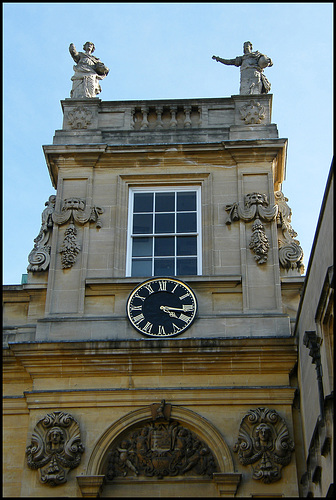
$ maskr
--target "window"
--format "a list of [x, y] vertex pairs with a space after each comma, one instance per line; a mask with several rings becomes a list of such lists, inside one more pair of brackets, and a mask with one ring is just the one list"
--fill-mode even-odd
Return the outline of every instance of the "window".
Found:
[[190, 187], [180, 187], [178, 188], [157, 188], [150, 190], [143, 188], [130, 188], [129, 222], [128, 231], [127, 276], [172, 276], [201, 274], [200, 201], [200, 188]]

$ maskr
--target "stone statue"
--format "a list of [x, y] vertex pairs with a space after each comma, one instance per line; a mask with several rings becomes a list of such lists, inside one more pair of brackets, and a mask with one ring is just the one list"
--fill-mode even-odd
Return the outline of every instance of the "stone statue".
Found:
[[77, 51], [73, 43], [70, 44], [69, 49], [71, 56], [77, 64], [73, 66], [74, 74], [71, 79], [73, 83], [71, 92], [70, 93], [70, 97], [75, 99], [92, 98], [101, 92], [101, 88], [99, 84], [99, 81], [106, 77], [110, 70], [96, 57], [92, 55], [95, 49], [93, 42], [86, 42], [83, 47], [85, 52], [77, 52]]
[[264, 55], [257, 51], [253, 52], [252, 49], [252, 42], [246, 41], [243, 46], [244, 56], [238, 56], [233, 59], [223, 59], [216, 56], [212, 56], [213, 59], [226, 65], [231, 65], [240, 66], [240, 94], [244, 95], [257, 94], [264, 94], [270, 92], [271, 85], [263, 73], [264, 68], [274, 65], [272, 61], [268, 56]]

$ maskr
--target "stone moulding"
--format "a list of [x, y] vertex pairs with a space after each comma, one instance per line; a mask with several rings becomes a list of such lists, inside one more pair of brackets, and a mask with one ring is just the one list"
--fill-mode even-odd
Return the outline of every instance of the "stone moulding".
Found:
[[285, 197], [281, 191], [275, 191], [275, 205], [269, 206], [267, 194], [255, 193], [250, 193], [245, 196], [243, 203], [237, 202], [226, 205], [225, 209], [228, 213], [226, 224], [229, 225], [233, 222], [241, 220], [248, 222], [255, 221], [252, 227], [252, 234], [249, 246], [255, 254], [255, 259], [258, 264], [266, 263], [268, 254], [269, 244], [262, 221], [267, 222], [276, 221], [277, 226], [280, 230], [280, 235], [278, 241], [280, 266], [287, 270], [293, 269], [297, 271], [301, 274], [304, 272], [303, 260], [303, 252], [298, 240], [294, 239], [297, 235], [290, 224], [292, 211], [287, 204], [288, 198]]
[[244, 417], [241, 422], [237, 441], [233, 449], [234, 452], [238, 453], [238, 459], [242, 465], [251, 465], [253, 470], [253, 479], [258, 480], [267, 484], [272, 483], [281, 479], [281, 469], [290, 463], [294, 445], [290, 437], [286, 423], [278, 414], [275, 410], [260, 407], [254, 410], [250, 410]]
[[80, 430], [77, 421], [70, 414], [60, 411], [56, 411], [46, 415], [38, 421], [31, 438], [31, 444], [26, 448], [27, 464], [30, 469], [34, 470], [39, 469], [39, 478], [42, 483], [51, 486], [56, 486], [66, 482], [68, 471], [75, 468], [80, 464], [81, 458], [84, 448], [81, 442]]

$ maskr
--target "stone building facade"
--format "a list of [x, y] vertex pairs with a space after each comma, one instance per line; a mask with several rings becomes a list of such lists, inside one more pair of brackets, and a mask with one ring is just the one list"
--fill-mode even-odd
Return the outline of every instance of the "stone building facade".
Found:
[[[272, 94], [232, 96], [228, 98], [140, 101], [103, 101], [98, 98], [62, 100], [63, 128], [55, 132], [52, 145], [43, 147], [51, 182], [57, 193], [47, 198], [40, 229], [29, 257], [27, 284], [4, 286], [4, 496], [96, 496], [289, 497], [330, 492], [332, 433], [331, 429], [332, 359], [332, 319], [331, 253], [324, 247], [322, 275], [319, 261], [313, 260], [305, 283], [301, 246], [291, 225], [291, 210], [282, 191], [286, 166], [287, 140], [278, 137], [277, 126], [271, 122]], [[325, 424], [315, 427], [319, 406], [311, 410], [311, 397], [322, 402], [303, 333], [308, 329], [316, 333], [307, 339], [319, 345], [322, 363], [328, 366], [323, 378]], [[304, 311], [312, 301], [316, 306], [320, 330]], [[329, 237], [329, 196], [320, 230]], [[319, 277], [319, 295], [314, 295], [315, 272]]]

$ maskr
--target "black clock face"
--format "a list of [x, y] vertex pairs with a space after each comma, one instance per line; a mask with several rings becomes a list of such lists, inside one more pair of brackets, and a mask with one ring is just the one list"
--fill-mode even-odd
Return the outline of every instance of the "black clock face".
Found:
[[194, 293], [189, 286], [177, 279], [159, 277], [161, 278], [153, 278], [144, 282], [135, 288], [131, 293], [128, 299], [126, 309], [128, 318], [134, 328], [144, 335], [154, 337], [169, 337], [181, 334], [190, 326], [195, 318], [197, 311], [197, 301]]

